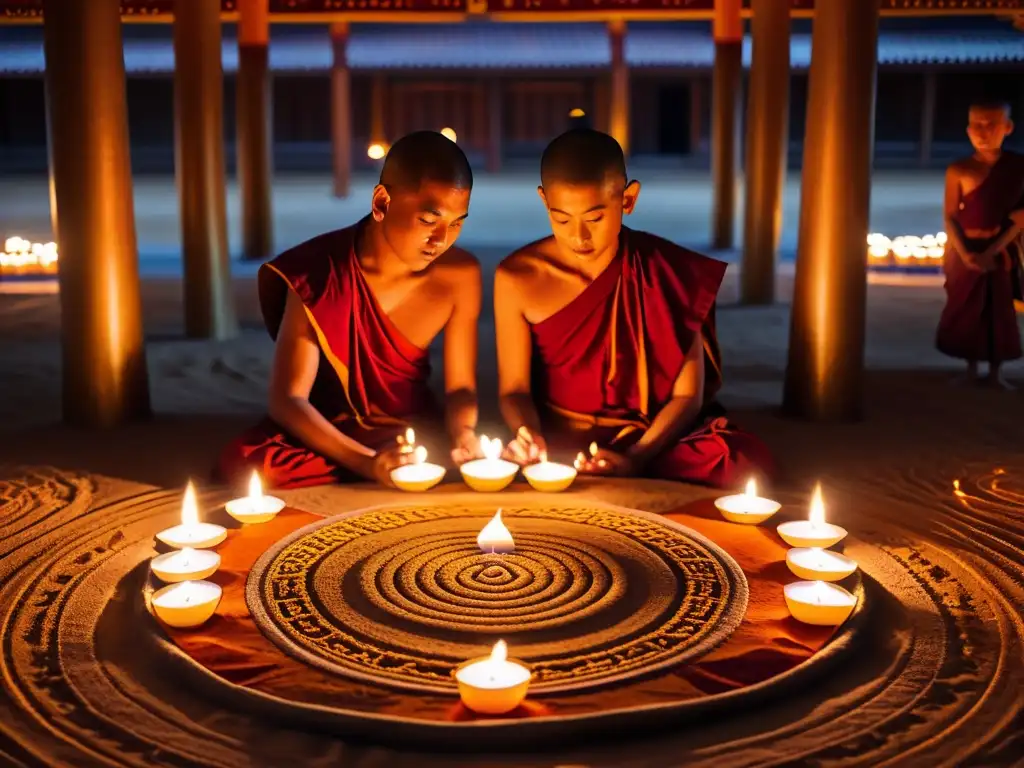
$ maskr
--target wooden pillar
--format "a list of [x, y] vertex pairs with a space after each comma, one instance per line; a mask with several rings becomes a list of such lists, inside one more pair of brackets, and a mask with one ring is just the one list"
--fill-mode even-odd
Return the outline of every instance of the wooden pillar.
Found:
[[496, 78], [490, 81], [487, 90], [488, 118], [487, 117], [488, 136], [486, 170], [491, 173], [498, 173], [501, 169], [503, 158], [503, 136], [504, 118], [503, 101], [504, 97], [503, 82]]
[[703, 79], [697, 75], [690, 78], [690, 154], [700, 154], [703, 135]]
[[599, 75], [594, 82], [594, 113], [593, 126], [595, 130], [610, 133], [610, 86], [607, 78]]
[[269, 35], [269, 0], [240, 0], [238, 7], [240, 14], [238, 30], [239, 58], [236, 92], [236, 133], [237, 173], [242, 221], [243, 258], [264, 261], [273, 254], [272, 180], [273, 176], [272, 143], [272, 101], [268, 51]]
[[47, 131], [58, 249], [62, 342], [62, 395], [64, 420], [71, 424], [105, 428], [148, 415], [150, 408], [142, 319], [132, 189], [120, 9], [118, 0], [45, 0], [44, 5], [44, 37]]
[[385, 75], [381, 73], [373, 74], [371, 85], [370, 124], [370, 144], [378, 143], [386, 147], [390, 144], [387, 139], [385, 124], [385, 108], [387, 88], [387, 83]]
[[753, 0], [752, 37], [753, 45], [746, 126], [746, 154], [744, 230], [740, 299], [742, 304], [772, 304], [775, 299], [776, 255], [781, 228], [783, 195], [787, 162], [790, 60], [790, 0]]
[[929, 71], [924, 74], [924, 78], [922, 98], [922, 112], [920, 130], [919, 161], [920, 167], [927, 168], [931, 162], [937, 101], [937, 83], [938, 77], [936, 71]]
[[347, 59], [347, 46], [349, 27], [344, 21], [330, 25], [330, 33], [333, 55], [331, 74], [331, 126], [332, 144], [333, 190], [334, 196], [344, 198], [348, 196], [350, 189], [352, 165], [352, 125], [350, 72]]
[[737, 184], [737, 163], [739, 102], [742, 90], [742, 56], [743, 28], [740, 13], [740, 0], [715, 0], [713, 27], [715, 50], [712, 89], [711, 153], [713, 198], [712, 210], [711, 243], [714, 249], [726, 249], [733, 247]]
[[237, 334], [237, 322], [233, 306], [227, 231], [223, 112], [223, 82], [220, 11], [219, 3], [191, 1], [174, 3], [176, 166], [181, 216], [184, 275], [185, 330], [187, 337], [225, 339]]
[[861, 416], [866, 304], [865, 242], [868, 230], [876, 85], [879, 0], [832, 0], [817, 5], [813, 26], [798, 250], [784, 395], [784, 409], [791, 415], [818, 420], [852, 420]]
[[611, 52], [609, 133], [617, 140], [625, 154], [629, 156], [630, 126], [629, 72], [625, 56], [625, 41], [627, 30], [625, 20], [617, 19], [608, 23], [608, 30]]

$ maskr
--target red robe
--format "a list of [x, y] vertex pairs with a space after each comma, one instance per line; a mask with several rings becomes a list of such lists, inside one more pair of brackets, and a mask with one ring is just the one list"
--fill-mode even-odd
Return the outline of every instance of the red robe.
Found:
[[[413, 419], [432, 416], [436, 409], [427, 382], [431, 370], [427, 350], [414, 346], [393, 324], [374, 298], [356, 259], [354, 244], [364, 222], [311, 239], [261, 266], [257, 277], [261, 310], [271, 338], [277, 339], [289, 290], [294, 292], [301, 300], [318, 339], [321, 355], [319, 370], [309, 398], [312, 405], [346, 435], [374, 449], [393, 443]], [[255, 468], [270, 487], [294, 488], [362, 478], [304, 446], [268, 417], [226, 446], [215, 472], [223, 482], [239, 482]]]
[[[1024, 240], [1019, 238], [999, 255], [996, 270], [984, 273], [968, 269], [953, 245], [947, 245], [943, 263], [947, 301], [939, 322], [936, 338], [937, 349], [947, 355], [965, 360], [998, 363], [1019, 358], [1022, 354], [1020, 334], [1013, 301], [1021, 295], [1021, 257], [1024, 252]], [[963, 197], [955, 218], [963, 230], [1004, 230], [1009, 224], [1009, 214], [1021, 206], [1024, 189], [1024, 156], [1005, 151], [982, 183]], [[967, 239], [965, 245], [975, 252], [981, 252], [997, 239], [998, 235], [985, 239]]]
[[735, 428], [714, 398], [722, 383], [720, 357], [714, 322], [715, 302], [727, 265], [685, 249], [656, 236], [623, 228], [617, 258], [574, 301], [531, 329], [534, 353], [532, 389], [551, 444], [572, 451], [585, 450], [591, 440], [613, 450], [624, 450], [639, 439], [669, 399], [695, 335], [702, 334], [705, 354], [704, 407], [689, 433], [650, 462], [645, 470], [649, 476], [724, 487], [739, 485], [751, 475], [771, 475], [775, 469], [767, 448], [756, 438]]

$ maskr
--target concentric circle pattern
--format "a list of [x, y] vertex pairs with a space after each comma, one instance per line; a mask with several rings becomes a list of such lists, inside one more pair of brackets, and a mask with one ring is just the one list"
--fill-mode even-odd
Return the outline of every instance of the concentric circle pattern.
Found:
[[662, 518], [630, 510], [595, 505], [558, 508], [505, 509], [504, 519], [516, 541], [514, 554], [481, 553], [475, 538], [495, 510], [484, 507], [393, 507], [369, 510], [302, 530], [267, 553], [249, 574], [248, 607], [265, 633], [286, 651], [321, 668], [404, 688], [453, 690], [452, 667], [469, 658], [485, 654], [497, 639], [506, 639], [516, 656], [530, 663], [535, 673], [534, 693], [584, 689], [673, 665], [705, 652], [726, 638], [743, 617], [747, 599], [746, 582], [734, 560], [698, 534]]

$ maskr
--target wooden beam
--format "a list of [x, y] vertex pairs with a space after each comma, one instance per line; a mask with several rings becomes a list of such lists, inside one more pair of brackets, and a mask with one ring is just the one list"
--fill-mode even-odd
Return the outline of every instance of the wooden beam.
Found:
[[630, 154], [630, 108], [629, 85], [629, 68], [625, 58], [626, 23], [622, 21], [613, 21], [608, 23], [608, 32], [611, 51], [610, 106], [609, 115], [609, 133], [617, 140], [626, 156]]
[[736, 199], [738, 182], [737, 167], [739, 101], [742, 93], [742, 51], [743, 29], [740, 11], [740, 0], [716, 0], [713, 27], [715, 53], [712, 83], [712, 122], [711, 129], [712, 201], [711, 244], [714, 249], [732, 249], [734, 240]]
[[330, 31], [333, 55], [331, 74], [331, 114], [333, 193], [335, 197], [344, 198], [348, 196], [350, 190], [352, 162], [351, 78], [347, 60], [348, 23], [332, 24]]

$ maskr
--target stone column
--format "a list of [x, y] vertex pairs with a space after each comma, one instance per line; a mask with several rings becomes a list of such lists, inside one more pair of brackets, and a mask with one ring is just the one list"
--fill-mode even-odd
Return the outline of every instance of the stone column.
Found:
[[178, 0], [174, 7], [176, 166], [181, 216], [184, 275], [185, 332], [189, 338], [227, 339], [237, 334], [237, 322], [233, 304], [227, 231], [223, 114], [223, 80], [220, 11], [219, 3], [202, 0]]
[[269, 38], [269, 0], [239, 0], [240, 18], [238, 28], [239, 60], [236, 90], [236, 128], [237, 178], [241, 203], [243, 255], [246, 259], [263, 261], [273, 255], [273, 224], [272, 201], [273, 170], [272, 149], [272, 103], [268, 48]]
[[776, 254], [782, 221], [782, 209], [787, 160], [790, 62], [790, 41], [789, 0], [753, 0], [752, 38], [753, 45], [746, 125], [746, 155], [744, 229], [740, 299], [742, 304], [772, 304], [775, 299]]
[[62, 345], [62, 416], [68, 424], [108, 428], [150, 414], [150, 404], [142, 319], [131, 175], [120, 9], [118, 0], [45, 0], [43, 7], [47, 129], [56, 239], [58, 244]]
[[784, 410], [790, 415], [820, 421], [856, 420], [862, 414], [866, 300], [865, 242], [868, 233], [876, 85], [879, 0], [830, 0], [817, 6], [813, 27], [798, 248], [788, 359], [784, 391]]
[[350, 72], [347, 59], [347, 46], [349, 27], [346, 22], [331, 24], [330, 31], [333, 55], [331, 74], [331, 121], [332, 143], [333, 192], [336, 197], [343, 198], [347, 197], [350, 190], [352, 163], [352, 128]]
[[713, 31], [715, 49], [712, 88], [711, 153], [713, 199], [711, 230], [711, 246], [716, 249], [733, 248], [737, 184], [738, 117], [742, 86], [742, 57], [743, 29], [740, 11], [740, 0], [715, 0]]

